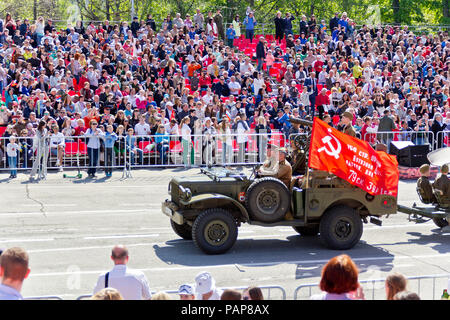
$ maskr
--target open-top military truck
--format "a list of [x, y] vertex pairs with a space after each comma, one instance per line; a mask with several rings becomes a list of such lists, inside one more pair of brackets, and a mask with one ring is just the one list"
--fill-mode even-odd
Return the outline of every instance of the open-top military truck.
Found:
[[[258, 177], [255, 166], [252, 173], [247, 175], [240, 171], [217, 167], [200, 169], [200, 174], [186, 177], [172, 178], [168, 190], [171, 198], [162, 203], [162, 212], [170, 217], [172, 227], [176, 234], [185, 239], [193, 239], [196, 245], [207, 254], [222, 254], [233, 246], [237, 238], [239, 226], [243, 223], [267, 227], [282, 226], [292, 226], [301, 236], [310, 236], [320, 234], [320, 238], [327, 247], [339, 250], [350, 249], [358, 243], [362, 235], [363, 223], [371, 222], [381, 226], [380, 216], [397, 213], [397, 198], [387, 195], [374, 196], [333, 175], [322, 171], [312, 170], [303, 179], [304, 188], [292, 187], [291, 191], [282, 181], [272, 177]], [[298, 157], [304, 161], [308, 153], [309, 141], [301, 136], [294, 142], [305, 157]], [[294, 220], [283, 220], [289, 209], [292, 213]], [[311, 122], [296, 119], [304, 125], [311, 126]]]

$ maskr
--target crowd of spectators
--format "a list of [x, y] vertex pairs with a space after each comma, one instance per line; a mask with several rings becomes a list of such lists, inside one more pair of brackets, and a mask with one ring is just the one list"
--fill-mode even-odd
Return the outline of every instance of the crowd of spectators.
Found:
[[[450, 129], [449, 83], [450, 43], [447, 30], [432, 34], [415, 34], [406, 27], [392, 26], [358, 26], [344, 13], [337, 13], [328, 23], [304, 16], [296, 17], [278, 12], [274, 18], [275, 37], [254, 35], [258, 23], [250, 7], [242, 21], [237, 14], [231, 23], [226, 24], [219, 10], [204, 15], [198, 9], [193, 16], [168, 15], [160, 25], [149, 15], [144, 21], [134, 17], [131, 23], [124, 21], [118, 24], [79, 21], [73, 26], [57, 27], [51, 20], [40, 17], [35, 21], [15, 19], [8, 13], [0, 23], [0, 134], [6, 138], [15, 135], [20, 138], [8, 149], [9, 139], [0, 141], [0, 162], [6, 155], [27, 154], [31, 159], [33, 139], [40, 121], [45, 121], [46, 132], [53, 136], [52, 151], [60, 167], [64, 150], [64, 138], [89, 134], [110, 135], [110, 148], [128, 136], [155, 135], [153, 147], [160, 153], [162, 162], [167, 161], [168, 139], [170, 135], [179, 136], [183, 146], [183, 162], [190, 165], [188, 150], [192, 145], [192, 135], [206, 135], [215, 139], [218, 134], [282, 132], [286, 137], [308, 129], [291, 125], [288, 119], [290, 115], [311, 120], [316, 116], [343, 130], [342, 115], [347, 111], [353, 116], [352, 124], [360, 138], [375, 144], [381, 131], [394, 132], [390, 139], [411, 140], [418, 144], [430, 143], [433, 148], [443, 147], [448, 139], [439, 133]], [[142, 152], [136, 139], [128, 138], [129, 148], [141, 161]], [[255, 52], [243, 50], [237, 44], [252, 43], [257, 38]], [[300, 35], [294, 35], [293, 22], [298, 18]], [[99, 143], [92, 142], [87, 147], [98, 153]], [[90, 155], [94, 164], [99, 156]], [[9, 165], [13, 167], [18, 163], [11, 159]], [[224, 146], [232, 142], [223, 138]], [[122, 150], [114, 148], [115, 155]]]
[[[175, 299], [170, 294], [160, 291], [152, 295], [147, 279], [143, 272], [128, 267], [129, 255], [127, 247], [123, 245], [115, 245], [111, 252], [111, 259], [114, 264], [113, 269], [100, 275], [94, 289], [91, 300], [170, 300]], [[310, 296], [310, 300], [365, 300], [364, 291], [358, 280], [359, 271], [354, 261], [347, 254], [341, 254], [330, 259], [323, 267], [319, 287], [322, 293]], [[229, 288], [222, 289], [216, 286], [215, 280], [211, 273], [204, 271], [196, 275], [193, 283], [185, 283], [180, 286], [177, 293], [180, 300], [264, 300], [264, 295], [260, 287], [252, 286], [242, 290]], [[13, 247], [4, 251], [0, 250], [0, 300], [23, 300], [21, 292], [24, 281], [30, 273], [28, 253], [23, 248]], [[387, 300], [421, 300], [415, 292], [408, 291], [407, 277], [400, 273], [394, 272], [387, 275], [384, 285]]]

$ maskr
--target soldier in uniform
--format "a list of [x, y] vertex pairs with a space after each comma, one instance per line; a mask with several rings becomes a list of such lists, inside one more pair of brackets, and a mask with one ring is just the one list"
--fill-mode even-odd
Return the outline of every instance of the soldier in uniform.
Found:
[[449, 167], [447, 164], [443, 164], [441, 168], [441, 174], [432, 184], [433, 188], [442, 192], [442, 197], [444, 201], [444, 204], [450, 204], [450, 180], [448, 177]]
[[421, 190], [422, 198], [424, 203], [435, 203], [436, 199], [433, 193], [432, 186], [429, 180], [430, 172], [430, 166], [427, 164], [423, 164], [419, 169], [419, 171], [421, 175], [417, 182], [417, 187]]
[[352, 127], [353, 115], [349, 112], [347, 111], [342, 114], [341, 122], [342, 120], [343, 126], [342, 131], [346, 134], [352, 136], [352, 137], [356, 137], [356, 132], [353, 126]]
[[278, 147], [272, 144], [268, 144], [267, 147], [267, 158], [263, 164], [258, 170], [258, 174], [261, 176], [274, 176], [278, 170]]
[[286, 159], [288, 152], [286, 148], [280, 148], [279, 151], [279, 166], [278, 171], [275, 177], [283, 182], [287, 187], [289, 190], [292, 177], [292, 168], [290, 164]]

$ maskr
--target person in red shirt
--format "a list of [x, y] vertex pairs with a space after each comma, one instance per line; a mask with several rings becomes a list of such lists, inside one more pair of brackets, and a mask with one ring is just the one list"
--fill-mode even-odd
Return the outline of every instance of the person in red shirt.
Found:
[[319, 95], [317, 95], [315, 102], [316, 102], [316, 106], [318, 110], [319, 114], [319, 118], [322, 120], [325, 109], [324, 108], [325, 105], [330, 105], [330, 100], [328, 95], [327, 94], [327, 89], [323, 87]]

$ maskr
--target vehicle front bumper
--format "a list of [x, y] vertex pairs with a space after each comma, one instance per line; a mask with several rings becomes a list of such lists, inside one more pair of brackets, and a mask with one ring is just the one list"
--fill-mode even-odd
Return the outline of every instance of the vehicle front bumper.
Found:
[[185, 223], [183, 215], [178, 212], [178, 207], [174, 202], [167, 200], [165, 200], [162, 204], [162, 212], [177, 224], [181, 225]]

